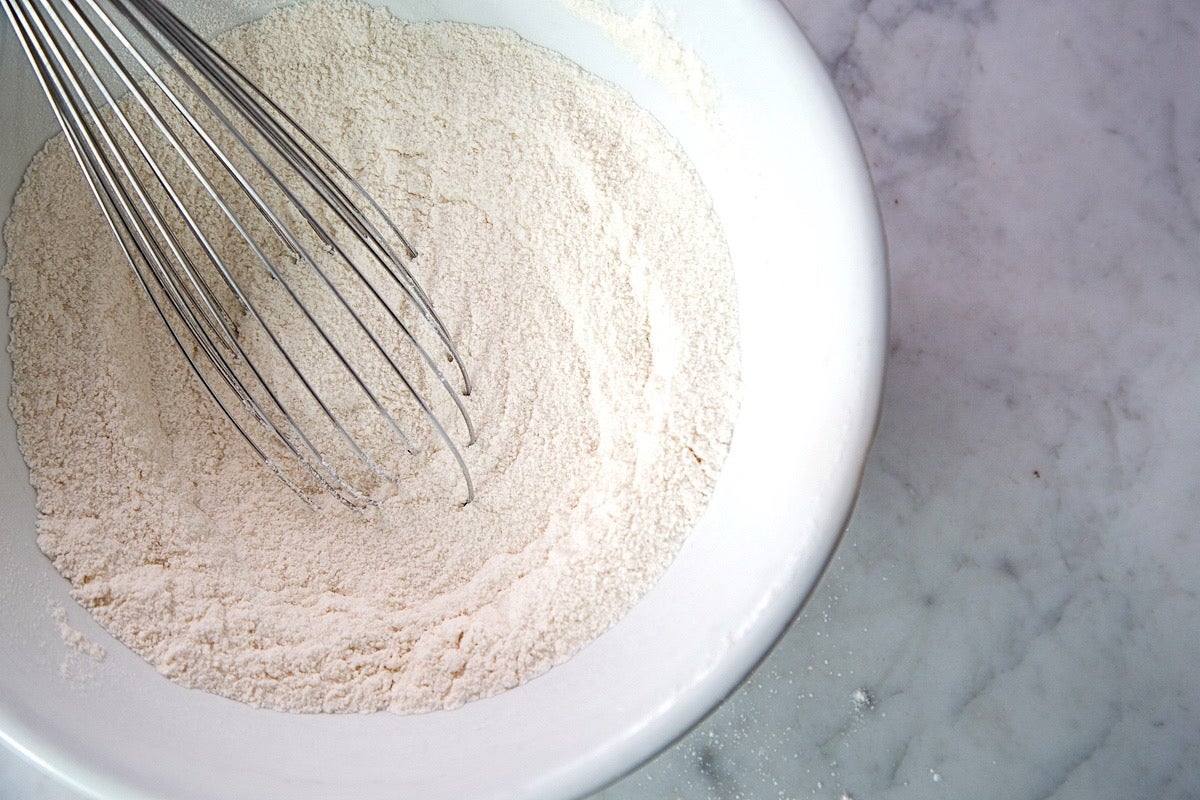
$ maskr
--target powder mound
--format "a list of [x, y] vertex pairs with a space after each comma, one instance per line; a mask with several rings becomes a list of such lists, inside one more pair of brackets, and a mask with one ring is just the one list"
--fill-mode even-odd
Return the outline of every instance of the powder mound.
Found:
[[258, 463], [197, 385], [145, 299], [106, 228], [62, 139], [53, 139], [33, 161], [6, 229], [12, 297], [13, 411], [37, 495], [39, 543], [99, 623], [173, 681], [260, 706], [295, 712], [420, 711], [451, 707], [516, 686], [566, 659], [618, 620], [663, 573], [703, 508], [729, 444], [736, 405], [738, 359], [732, 271], [725, 242], [700, 181], [672, 137], [621, 90], [507, 31], [447, 23], [402, 23], [386, 13], [347, 3], [318, 2], [281, 10], [222, 38], [222, 49], [335, 153], [391, 213], [422, 254], [413, 267], [463, 353], [478, 388], [468, 401], [480, 440], [465, 452], [479, 492], [474, 504], [457, 506], [450, 473], [412, 481], [378, 507], [359, 512], [334, 503], [310, 510]]

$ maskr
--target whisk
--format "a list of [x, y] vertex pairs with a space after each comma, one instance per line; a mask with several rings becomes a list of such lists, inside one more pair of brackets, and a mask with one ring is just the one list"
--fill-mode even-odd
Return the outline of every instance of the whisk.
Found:
[[286, 112], [159, 0], [0, 0], [93, 194], [143, 289], [207, 394], [261, 461], [308, 502], [327, 491], [353, 507], [372, 504], [401, 477], [396, 454], [446, 450], [465, 483], [467, 503], [475, 497], [471, 476], [457, 441], [475, 442], [475, 431], [463, 400], [472, 387], [455, 342], [407, 265], [417, 254], [375, 198]]

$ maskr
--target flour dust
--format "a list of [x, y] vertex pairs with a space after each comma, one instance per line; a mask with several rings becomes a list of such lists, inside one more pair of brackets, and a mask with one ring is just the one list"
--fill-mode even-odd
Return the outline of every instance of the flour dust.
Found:
[[72, 585], [74, 596], [105, 628], [174, 681], [258, 706], [297, 712], [418, 711], [452, 707], [514, 687], [568, 658], [616, 622], [662, 574], [701, 512], [728, 447], [737, 403], [738, 356], [732, 271], [725, 242], [702, 185], [673, 138], [622, 91], [508, 31], [445, 23], [409, 24], [361, 5], [323, 1], [286, 8], [222, 37], [224, 51], [324, 142], [385, 206], [421, 252], [413, 268], [458, 343], [478, 387], [467, 402], [480, 438], [466, 453], [479, 497], [464, 508], [447, 489], [456, 475], [419, 473], [379, 506], [357, 511], [333, 502], [311, 510], [261, 466], [205, 397], [132, 278], [60, 138], [35, 157], [6, 228], [12, 298], [13, 412], [38, 499], [38, 543]]

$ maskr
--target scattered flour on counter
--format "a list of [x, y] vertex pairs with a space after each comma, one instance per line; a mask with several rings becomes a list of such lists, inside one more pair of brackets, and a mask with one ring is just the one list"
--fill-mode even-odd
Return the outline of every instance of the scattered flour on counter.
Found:
[[363, 5], [323, 1], [288, 7], [222, 38], [223, 50], [336, 152], [393, 214], [422, 254], [413, 267], [463, 352], [478, 387], [468, 403], [481, 437], [466, 453], [479, 492], [475, 503], [459, 508], [439, 480], [416, 480], [379, 506], [359, 512], [333, 503], [318, 512], [304, 505], [259, 464], [199, 389], [112, 241], [61, 137], [34, 158], [8, 224], [14, 383], [11, 405], [38, 498], [38, 543], [72, 585], [74, 596], [105, 628], [172, 680], [255, 705], [296, 712], [419, 711], [451, 707], [516, 686], [566, 659], [617, 621], [660, 576], [699, 517], [728, 447], [737, 406], [738, 350], [732, 272], [726, 245], [701, 182], [670, 135], [621, 91], [510, 32], [449, 23], [407, 24]]
[[851, 700], [855, 710], [861, 712], [875, 709], [875, 701], [874, 696], [871, 691], [865, 688], [857, 688], [851, 694]]

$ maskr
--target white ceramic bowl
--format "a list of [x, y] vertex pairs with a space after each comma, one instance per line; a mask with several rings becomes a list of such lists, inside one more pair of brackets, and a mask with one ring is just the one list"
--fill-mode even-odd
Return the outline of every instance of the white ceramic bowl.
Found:
[[[69, 599], [68, 586], [35, 546], [34, 499], [7, 412], [0, 422], [0, 737], [45, 769], [87, 793], [106, 798], [355, 798], [561, 798], [581, 795], [629, 771], [680, 736], [724, 698], [767, 652], [818, 580], [850, 512], [877, 415], [885, 350], [886, 286], [883, 243], [875, 200], [855, 136], [826, 73], [781, 5], [773, 0], [681, 0], [662, 2], [673, 38], [696, 50], [722, 93], [719, 115], [733, 146], [723, 147], [696, 124], [666, 87], [642, 73], [629, 54], [552, 0], [398, 0], [398, 14], [507, 26], [625, 87], [682, 141], [709, 187], [734, 255], [740, 301], [744, 395], [731, 452], [707, 512], [664, 577], [624, 620], [567, 663], [513, 691], [451, 711], [419, 715], [305, 716], [258, 710], [170, 683], [106, 634]], [[24, 167], [53, 126], [6, 25], [0, 43], [0, 218], [5, 217]], [[83, 680], [62, 677], [67, 650], [50, 610], [56, 604], [69, 609], [71, 622], [109, 653]], [[7, 397], [12, 368], [0, 353], [0, 395]], [[199, 12], [211, 15], [224, 4], [210, 0]]]

